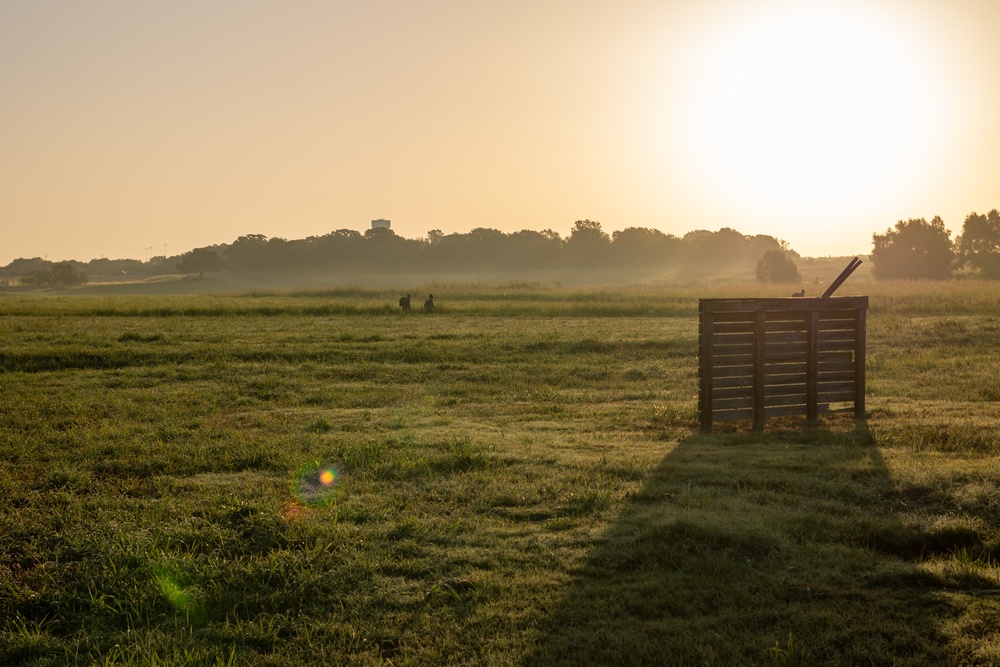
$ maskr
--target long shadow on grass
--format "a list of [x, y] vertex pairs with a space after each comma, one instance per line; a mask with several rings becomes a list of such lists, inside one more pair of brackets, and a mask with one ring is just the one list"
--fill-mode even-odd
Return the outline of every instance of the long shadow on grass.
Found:
[[531, 666], [567, 664], [636, 665], [873, 664], [918, 665], [947, 663], [939, 623], [943, 603], [934, 598], [940, 582], [914, 564], [921, 556], [920, 536], [911, 536], [894, 513], [889, 473], [867, 428], [839, 432], [821, 430], [715, 436], [699, 434], [682, 440], [662, 461], [578, 573], [563, 603], [542, 630], [540, 644], [524, 663]]

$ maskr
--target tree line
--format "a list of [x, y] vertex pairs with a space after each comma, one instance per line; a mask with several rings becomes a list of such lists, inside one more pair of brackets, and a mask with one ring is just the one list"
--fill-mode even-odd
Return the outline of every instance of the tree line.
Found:
[[876, 279], [945, 279], [958, 276], [980, 277], [990, 279], [1000, 279], [1000, 212], [994, 209], [984, 215], [973, 212], [966, 217], [960, 234], [953, 240], [942, 219], [938, 215], [929, 222], [924, 218], [901, 220], [882, 234], [874, 233], [871, 259]]
[[[292, 274], [310, 272], [427, 272], [461, 272], [499, 270], [579, 269], [646, 266], [652, 267], [711, 262], [741, 264], [757, 262], [769, 251], [797, 257], [784, 241], [765, 235], [746, 235], [727, 227], [717, 231], [695, 230], [680, 237], [653, 229], [632, 227], [608, 234], [597, 221], [577, 220], [566, 238], [551, 230], [507, 232], [481, 227], [465, 233], [446, 234], [432, 229], [424, 238], [406, 239], [387, 228], [374, 228], [361, 232], [343, 228], [325, 235], [293, 240], [256, 234], [241, 236], [231, 243], [199, 248], [175, 257], [155, 257], [148, 261], [98, 259], [87, 262], [61, 262], [62, 267], [74, 267], [77, 275], [151, 275], [177, 273], [196, 274], [226, 270], [237, 272]], [[0, 269], [0, 276], [20, 276], [23, 285], [25, 276], [39, 276], [35, 284], [55, 284], [41, 278], [52, 273], [53, 263], [37, 258], [19, 259]]]
[[[800, 258], [785, 242], [768, 235], [746, 235], [727, 227], [717, 231], [695, 230], [680, 237], [654, 229], [633, 227], [608, 234], [597, 221], [577, 220], [566, 238], [551, 230], [507, 232], [481, 227], [465, 233], [446, 234], [433, 229], [422, 239], [403, 239], [389, 228], [374, 228], [361, 232], [346, 228], [296, 241], [250, 233], [230, 243], [199, 248], [175, 257], [154, 257], [145, 262], [132, 259], [50, 262], [40, 258], [18, 258], [0, 270], [0, 285], [65, 286], [82, 284], [92, 276], [122, 275], [143, 276], [183, 273], [191, 275], [224, 270], [239, 272], [292, 274], [310, 272], [397, 272], [580, 269], [712, 263], [744, 264], [756, 262], [758, 279], [763, 282], [797, 282], [800, 278], [794, 261]], [[1000, 212], [995, 208], [984, 215], [973, 212], [966, 217], [960, 234], [953, 240], [941, 217], [901, 220], [883, 233], [874, 233], [871, 260], [875, 279], [945, 279], [961, 275], [1000, 280]]]

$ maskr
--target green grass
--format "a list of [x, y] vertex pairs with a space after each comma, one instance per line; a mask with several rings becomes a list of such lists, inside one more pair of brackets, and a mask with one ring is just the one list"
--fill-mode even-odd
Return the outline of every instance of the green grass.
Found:
[[[870, 292], [868, 424], [833, 419], [807, 430], [799, 420], [773, 421], [763, 434], [725, 423], [713, 435], [697, 433], [697, 298], [739, 293], [736, 287], [560, 287], [524, 283], [432, 285], [441, 310], [433, 316], [399, 314], [394, 289], [307, 290], [200, 296], [9, 297], [0, 304], [0, 664], [238, 665], [332, 664], [615, 665], [985, 665], [1000, 662], [1000, 383], [1000, 322], [995, 289], [986, 283], [852, 285], [851, 293]], [[751, 291], [781, 296], [781, 287]]]

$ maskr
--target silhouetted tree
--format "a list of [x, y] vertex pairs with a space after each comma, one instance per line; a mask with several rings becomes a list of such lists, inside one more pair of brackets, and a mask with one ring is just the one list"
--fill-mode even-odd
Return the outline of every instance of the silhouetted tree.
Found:
[[67, 261], [55, 263], [48, 267], [33, 270], [22, 276], [20, 281], [22, 285], [31, 286], [52, 286], [65, 287], [83, 284], [88, 281], [88, 277], [75, 263]]
[[38, 257], [29, 259], [21, 258], [14, 259], [10, 264], [3, 268], [3, 274], [9, 276], [24, 276], [32, 272], [49, 269], [53, 263], [45, 259]]
[[145, 266], [142, 261], [131, 259], [118, 259], [112, 260], [104, 258], [98, 258], [86, 263], [84, 269], [88, 275], [106, 275], [108, 276], [126, 274], [137, 274], [142, 273]]
[[894, 228], [890, 228], [883, 234], [873, 234], [873, 250], [871, 256], [874, 274], [877, 279], [945, 279], [951, 276], [954, 254], [950, 234], [939, 216], [928, 222], [924, 219], [911, 219], [897, 222]]
[[58, 286], [72, 286], [88, 283], [88, 276], [74, 262], [66, 261], [55, 263], [51, 268], [52, 279], [51, 284]]
[[756, 267], [756, 276], [758, 281], [768, 283], [796, 283], [801, 282], [801, 276], [795, 263], [790, 254], [782, 250], [767, 250], [758, 261]]
[[559, 235], [551, 230], [547, 230], [540, 232], [529, 230], [523, 230], [509, 235], [510, 265], [514, 268], [545, 268], [557, 265], [564, 245]]
[[661, 264], [676, 259], [680, 252], [682, 243], [678, 237], [661, 232], [655, 229], [639, 228], [632, 227], [612, 233], [611, 255], [616, 263], [623, 264]]
[[610, 236], [603, 231], [599, 222], [588, 220], [579, 220], [574, 223], [573, 229], [565, 244], [565, 248], [569, 261], [575, 265], [595, 265], [607, 260], [611, 241]]
[[984, 277], [993, 279], [1000, 278], [1000, 212], [994, 209], [984, 216], [974, 212], [968, 215], [964, 221], [962, 234], [956, 239], [955, 245], [958, 262], [972, 269]]
[[198, 273], [203, 278], [205, 272], [213, 272], [225, 270], [226, 264], [224, 260], [215, 250], [207, 248], [198, 248], [182, 256], [176, 264], [177, 269], [187, 274]]
[[263, 268], [267, 262], [267, 236], [260, 234], [251, 234], [238, 237], [225, 251], [225, 259], [229, 265], [237, 269], [252, 270]]

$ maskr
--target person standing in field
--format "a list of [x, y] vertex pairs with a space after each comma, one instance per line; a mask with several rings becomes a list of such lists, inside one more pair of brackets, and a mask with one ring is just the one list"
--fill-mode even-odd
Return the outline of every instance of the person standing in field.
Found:
[[424, 304], [424, 309], [425, 313], [433, 313], [435, 309], [435, 305], [433, 299], [433, 295], [429, 295], [427, 299]]
[[400, 298], [399, 305], [404, 313], [409, 313], [411, 305], [410, 299], [410, 295], [408, 294]]

